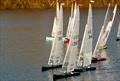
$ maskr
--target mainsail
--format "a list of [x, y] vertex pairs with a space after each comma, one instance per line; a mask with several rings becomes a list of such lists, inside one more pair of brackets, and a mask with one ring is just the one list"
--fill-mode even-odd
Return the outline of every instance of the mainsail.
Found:
[[54, 37], [56, 32], [56, 21], [57, 17], [54, 17], [53, 26], [53, 27], [52, 31], [51, 36]]
[[109, 12], [110, 4], [109, 4], [107, 9], [105, 17], [104, 22], [99, 35], [95, 48], [93, 53], [93, 57], [96, 57], [96, 54], [99, 54], [101, 49], [102, 37], [101, 39], [102, 35], [102, 34], [106, 25], [107, 21], [108, 23], [108, 18]]
[[79, 5], [78, 7], [75, 3], [74, 15], [73, 20], [74, 21], [70, 23], [72, 23], [72, 32], [70, 37], [70, 41], [68, 45], [66, 53], [63, 64], [62, 69], [63, 67], [64, 72], [70, 73], [69, 72], [73, 71], [76, 66], [76, 63], [78, 51], [78, 42], [79, 28], [79, 21], [78, 23], [79, 19], [78, 20], [79, 12]]
[[89, 5], [88, 18], [87, 23], [85, 27], [84, 35], [83, 38], [81, 48], [79, 53], [79, 57], [77, 61], [77, 65], [80, 66], [84, 67], [85, 66], [89, 66], [91, 64], [92, 56], [92, 33], [93, 35], [92, 30], [93, 25], [92, 22], [92, 8], [90, 3]]
[[105, 32], [103, 35], [103, 40], [102, 45], [105, 46], [109, 35], [112, 27], [115, 16], [116, 14], [117, 6], [116, 4], [112, 14], [109, 18], [109, 21], [106, 28], [104, 32]]
[[64, 54], [63, 56], [64, 52], [63, 54], [63, 46], [62, 39], [62, 35], [55, 35], [55, 38], [53, 40], [52, 47], [49, 59], [48, 64], [49, 65], [58, 65], [63, 63]]
[[117, 6], [116, 4], [112, 14], [109, 18], [109, 20], [106, 25], [103, 25], [98, 39], [95, 49], [93, 53], [93, 57], [97, 57], [97, 56], [101, 55], [101, 51], [100, 53], [101, 49], [103, 49], [103, 48], [106, 44], [107, 40], [111, 30], [112, 26], [115, 16], [117, 8]]
[[60, 13], [58, 17], [56, 19], [56, 34], [55, 32], [54, 37], [51, 51], [48, 63], [48, 65], [58, 65], [63, 63], [64, 54], [63, 51], [63, 44], [62, 40], [63, 34], [63, 24], [62, 20], [63, 18], [62, 17], [63, 13], [62, 4], [60, 7]]
[[[93, 53], [93, 57], [97, 57], [100, 56], [101, 52], [100, 52], [102, 48], [103, 50], [103, 48], [106, 44], [109, 34], [111, 30], [112, 26], [115, 16], [117, 8], [117, 5], [115, 5], [115, 7], [113, 11], [112, 16], [109, 17], [108, 16], [109, 20], [108, 22], [106, 16], [107, 18], [107, 16], [110, 5], [109, 4], [106, 14], [105, 21], [100, 32], [100, 34], [98, 38], [98, 40]], [[107, 22], [106, 23], [106, 21], [107, 21]]]
[[57, 3], [56, 6], [56, 16], [54, 18], [53, 28], [52, 31], [51, 36], [54, 37], [56, 33], [57, 27], [56, 28], [57, 23], [56, 20], [58, 20], [59, 22], [60, 12], [59, 3]]

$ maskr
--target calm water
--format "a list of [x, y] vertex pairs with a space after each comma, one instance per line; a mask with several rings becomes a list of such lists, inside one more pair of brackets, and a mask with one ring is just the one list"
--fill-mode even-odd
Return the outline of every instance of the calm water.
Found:
[[[47, 65], [48, 60], [51, 47], [51, 45], [47, 44], [46, 45], [45, 38], [46, 36], [50, 36], [52, 28], [53, 20], [55, 13], [55, 9], [50, 9], [52, 10], [41, 10], [43, 11], [37, 10], [22, 10], [0, 11], [0, 81], [52, 81], [52, 73], [51, 71], [47, 72], [41, 72], [41, 66], [43, 65]], [[115, 42], [118, 23], [120, 20], [120, 9], [118, 9], [117, 12], [113, 26], [112, 30], [109, 37], [107, 44], [108, 44], [108, 49], [103, 51], [103, 53], [107, 55], [108, 60], [107, 60], [103, 62], [99, 62], [92, 65], [97, 66], [97, 70], [92, 72], [85, 72], [81, 74], [81, 76], [69, 78], [65, 80], [63, 79], [57, 81], [120, 81], [120, 42]], [[94, 46], [95, 44], [98, 36], [103, 22], [106, 9], [93, 9], [94, 25], [93, 32], [94, 30]], [[81, 12], [81, 18], [80, 23], [81, 21], [80, 28], [80, 33], [81, 41], [83, 35], [84, 27], [86, 23], [87, 15], [87, 9], [82, 9]], [[65, 11], [64, 9], [64, 34], [65, 34], [70, 13], [70, 9], [66, 9]]]

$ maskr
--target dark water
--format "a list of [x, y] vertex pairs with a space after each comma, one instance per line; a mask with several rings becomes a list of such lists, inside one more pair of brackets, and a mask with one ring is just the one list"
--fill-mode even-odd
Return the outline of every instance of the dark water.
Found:
[[[50, 9], [52, 10], [41, 10], [43, 11], [37, 10], [15, 10], [7, 11], [9, 10], [4, 11], [0, 11], [0, 81], [52, 81], [52, 73], [51, 71], [47, 72], [41, 72], [41, 66], [43, 65], [47, 65], [48, 60], [51, 47], [51, 45], [47, 44], [46, 45], [45, 38], [46, 36], [50, 36], [52, 28], [53, 20], [55, 13], [55, 9]], [[57, 81], [120, 81], [120, 42], [115, 42], [118, 24], [120, 20], [120, 9], [118, 9], [117, 12], [113, 26], [107, 43], [108, 45], [108, 49], [103, 51], [107, 56], [107, 60], [103, 62], [99, 62], [92, 65], [97, 66], [97, 70], [92, 72], [85, 72], [81, 74], [81, 76], [69, 78], [65, 80], [63, 79]], [[94, 29], [93, 27], [94, 35], [94, 46], [95, 44], [103, 22], [106, 10], [107, 9], [93, 9]], [[82, 39], [85, 23], [86, 25], [87, 13], [87, 9], [82, 9], [80, 15], [81, 15], [80, 34], [81, 39]], [[65, 33], [67, 28], [68, 18], [70, 14], [70, 10], [66, 9], [65, 11], [64, 9], [64, 35]]]

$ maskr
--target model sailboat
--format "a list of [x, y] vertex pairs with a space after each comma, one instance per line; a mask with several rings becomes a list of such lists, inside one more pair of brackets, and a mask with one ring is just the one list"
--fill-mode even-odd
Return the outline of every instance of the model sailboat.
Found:
[[119, 23], [117, 35], [117, 37], [116, 41], [120, 41], [120, 21]]
[[[101, 30], [100, 34], [98, 38], [98, 40], [93, 53], [93, 57], [92, 62], [102, 61], [106, 60], [106, 57], [103, 57], [101, 53], [101, 50], [107, 48], [106, 46], [107, 40], [111, 30], [112, 26], [115, 16], [117, 8], [117, 6], [116, 4], [112, 14], [109, 18], [109, 20], [106, 24], [104, 23]], [[108, 8], [109, 10], [109, 6], [110, 6], [109, 4]], [[107, 12], [108, 14], [108, 9]], [[105, 19], [106, 19], [106, 18], [105, 17]]]
[[[46, 37], [46, 41], [48, 42], [52, 42], [54, 39], [55, 35], [57, 32], [57, 25], [59, 24], [56, 23], [60, 22], [59, 26], [60, 24], [61, 28], [63, 28], [63, 10], [62, 6], [63, 4], [61, 2], [60, 6], [58, 2], [56, 5], [56, 16], [54, 18], [53, 27], [51, 35], [51, 37]], [[63, 31], [62, 30], [62, 32], [63, 32]]]
[[65, 57], [63, 63], [62, 67], [63, 71], [63, 73], [59, 75], [55, 74], [53, 76], [54, 81], [55, 79], [66, 78], [68, 77], [80, 75], [81, 74], [77, 72], [73, 73], [72, 70], [73, 72], [76, 66], [77, 57], [78, 51], [78, 43], [79, 29], [79, 5], [78, 7], [75, 3], [74, 15], [73, 20], [74, 21], [70, 23], [73, 23], [71, 24], [72, 28], [71, 36], [70, 37], [70, 41], [68, 45]]
[[74, 72], [81, 72], [86, 71], [93, 70], [97, 69], [95, 67], [91, 67], [92, 53], [92, 47], [93, 33], [92, 29], [93, 31], [92, 27], [93, 29], [92, 17], [92, 8], [90, 3], [89, 5], [88, 18], [87, 23], [85, 27], [84, 35], [83, 38], [81, 48], [79, 54], [79, 56], [77, 57], [79, 57], [77, 61], [77, 69], [74, 70]]
[[59, 20], [62, 20], [60, 16], [62, 15], [62, 6], [61, 4], [60, 10], [60, 14], [58, 15], [61, 15], [57, 17], [55, 21], [56, 22], [55, 27], [56, 25], [55, 31], [52, 35], [54, 36], [53, 43], [52, 42], [52, 47], [50, 55], [48, 62], [48, 66], [44, 66], [42, 67], [42, 71], [45, 71], [51, 69], [58, 68], [62, 67], [63, 59], [64, 58], [63, 47], [62, 36], [63, 38], [63, 26], [62, 21]]
[[[63, 11], [64, 10], [59, 10], [59, 4], [57, 2], [56, 11], [56, 17], [54, 17], [53, 29], [52, 30], [51, 37], [46, 37], [46, 41], [48, 42], [52, 42], [54, 38], [54, 34], [56, 33], [56, 20], [59, 16], [61, 19], [60, 18], [62, 28], [63, 26]], [[69, 42], [70, 37], [72, 29], [71, 24], [72, 21], [73, 23], [73, 10], [74, 12], [73, 8], [73, 4], [72, 3], [71, 11], [71, 15], [69, 19], [67, 32], [65, 37], [64, 35], [62, 38], [63, 44], [68, 44]], [[60, 16], [60, 11], [61, 11], [61, 15]], [[65, 4], [60, 4], [63, 5]]]

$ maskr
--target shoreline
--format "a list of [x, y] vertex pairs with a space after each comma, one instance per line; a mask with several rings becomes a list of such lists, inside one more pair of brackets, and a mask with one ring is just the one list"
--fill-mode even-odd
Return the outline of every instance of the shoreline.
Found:
[[[50, 8], [46, 7], [42, 7], [44, 8], [0, 8], [0, 10], [16, 10], [20, 9], [23, 10], [21, 9], [26, 10], [39, 9], [41, 10], [54, 9], [56, 8], [54, 7], [48, 7]], [[99, 8], [97, 9], [102, 8], [107, 8], [107, 6], [100, 6], [102, 7], [96, 6], [98, 7], [93, 6], [93, 8]], [[83, 7], [79, 7], [82, 9], [85, 9], [89, 7], [87, 6]], [[68, 9], [72, 7], [63, 7], [64, 9]], [[120, 8], [120, 5], [118, 5], [118, 8]], [[114, 6], [111, 6], [112, 9]]]
[[[5, 10], [5, 9], [9, 10], [16, 9], [43, 9], [41, 10], [46, 9], [51, 9], [56, 7], [56, 0], [50, 0], [46, 1], [44, 0], [40, 1], [42, 0], [37, 0], [36, 2], [33, 0], [14, 0], [14, 3], [13, 0], [3, 0], [5, 1], [0, 1], [0, 10]], [[114, 8], [115, 4], [117, 4], [119, 8], [120, 6], [120, 1], [118, 0], [112, 0], [108, 2], [107, 0], [94, 0], [93, 4], [92, 2], [92, 7], [95, 8], [107, 8], [107, 7], [110, 2], [112, 8], [113, 6]], [[80, 6], [80, 8], [88, 8], [89, 1], [85, 0], [80, 0], [82, 1], [78, 0], [77, 2]], [[69, 0], [61, 1], [63, 0], [59, 0], [59, 3], [63, 3], [66, 4], [62, 7], [66, 8], [70, 8], [72, 3], [73, 2]]]

